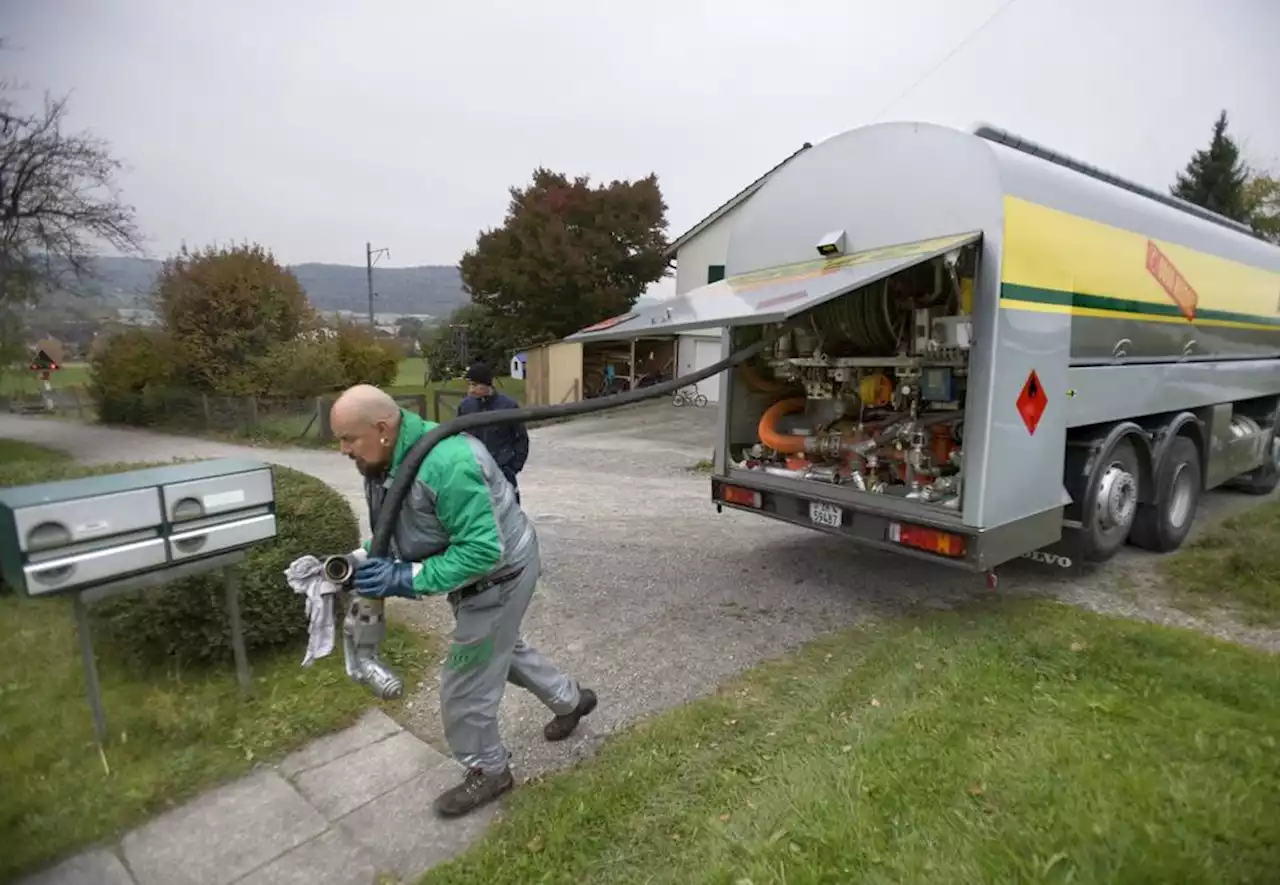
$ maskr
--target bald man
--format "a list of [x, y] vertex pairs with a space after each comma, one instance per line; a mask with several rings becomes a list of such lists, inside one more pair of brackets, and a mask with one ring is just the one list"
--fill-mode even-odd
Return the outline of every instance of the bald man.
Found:
[[[547, 740], [564, 740], [596, 706], [597, 698], [590, 689], [582, 689], [521, 638], [521, 624], [540, 573], [540, 558], [535, 528], [516, 502], [513, 490], [483, 444], [468, 434], [459, 434], [441, 441], [424, 460], [396, 521], [388, 559], [368, 556], [369, 541], [356, 554], [359, 563], [353, 581], [354, 591], [368, 598], [402, 597], [412, 599], [446, 596], [455, 615], [455, 628], [440, 684], [441, 712], [447, 742], [456, 759], [468, 770], [463, 782], [437, 797], [434, 809], [442, 816], [460, 816], [493, 800], [514, 786], [507, 750], [499, 733], [497, 715], [507, 681], [537, 695], [555, 716], [543, 729]], [[371, 523], [375, 523], [385, 495], [408, 450], [436, 424], [400, 408], [389, 395], [375, 387], [360, 384], [345, 391], [331, 409], [331, 425], [343, 452], [363, 475]]]

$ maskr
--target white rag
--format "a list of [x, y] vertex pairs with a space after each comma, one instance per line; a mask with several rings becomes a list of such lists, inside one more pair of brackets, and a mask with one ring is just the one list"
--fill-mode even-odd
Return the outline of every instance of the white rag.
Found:
[[335, 647], [335, 631], [334, 596], [340, 592], [341, 587], [324, 577], [322, 560], [313, 555], [305, 555], [291, 563], [284, 573], [289, 585], [295, 592], [306, 596], [306, 611], [309, 621], [309, 640], [302, 666], [309, 666], [317, 659], [329, 655]]

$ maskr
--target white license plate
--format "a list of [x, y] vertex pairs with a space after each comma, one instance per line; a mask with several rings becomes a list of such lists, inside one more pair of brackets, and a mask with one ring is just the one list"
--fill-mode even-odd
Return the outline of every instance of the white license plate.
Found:
[[819, 502], [810, 502], [809, 507], [810, 518], [814, 524], [827, 527], [839, 528], [842, 524], [843, 510], [836, 506]]

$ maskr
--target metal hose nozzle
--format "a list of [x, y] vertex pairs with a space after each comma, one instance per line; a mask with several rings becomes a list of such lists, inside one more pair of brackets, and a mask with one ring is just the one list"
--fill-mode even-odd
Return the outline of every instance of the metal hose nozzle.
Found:
[[[380, 599], [366, 599], [352, 593], [343, 624], [343, 650], [346, 675], [354, 681], [368, 687], [374, 695], [381, 699], [399, 698], [403, 692], [403, 681], [380, 659], [379, 650], [386, 633], [385, 602]], [[358, 561], [356, 554], [326, 556], [322, 561], [322, 572], [325, 579], [349, 591]]]
[[353, 596], [347, 610], [343, 626], [343, 647], [346, 673], [351, 679], [366, 686], [380, 699], [396, 699], [403, 693], [403, 681], [379, 658], [379, 649], [386, 632], [385, 606], [383, 599], [371, 600]]

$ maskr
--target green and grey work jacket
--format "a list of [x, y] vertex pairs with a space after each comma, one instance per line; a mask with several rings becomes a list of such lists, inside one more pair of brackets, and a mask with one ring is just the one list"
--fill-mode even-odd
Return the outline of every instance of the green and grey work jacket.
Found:
[[[397, 519], [389, 556], [413, 564], [413, 590], [419, 595], [446, 594], [485, 580], [501, 580], [518, 572], [537, 557], [537, 539], [533, 525], [516, 501], [514, 491], [483, 444], [466, 433], [444, 439], [431, 451], [419, 469]], [[376, 525], [379, 510], [407, 452], [422, 436], [439, 425], [402, 409], [400, 426], [390, 466], [384, 478], [365, 478], [365, 493], [371, 525]], [[365, 541], [362, 548], [367, 552], [371, 542]]]

